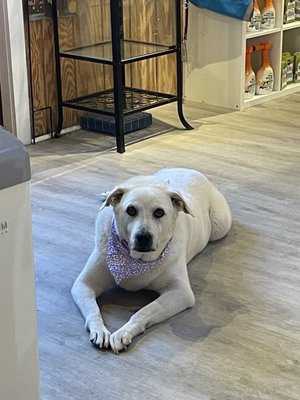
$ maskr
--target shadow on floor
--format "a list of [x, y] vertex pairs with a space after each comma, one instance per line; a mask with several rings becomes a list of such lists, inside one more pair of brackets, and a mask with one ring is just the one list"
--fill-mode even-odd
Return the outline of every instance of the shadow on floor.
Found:
[[[97, 153], [115, 149], [116, 145], [115, 137], [109, 134], [79, 129], [69, 133], [62, 135], [58, 138], [48, 139], [26, 147], [29, 152], [31, 157], [32, 158], [39, 157], [44, 154], [48, 156], [52, 154], [61, 156], [64, 155], [88, 153]], [[125, 135], [125, 143], [128, 145], [145, 140], [148, 138], [168, 132], [174, 129], [173, 125], [168, 124], [154, 118], [152, 125], [145, 129], [132, 132]]]

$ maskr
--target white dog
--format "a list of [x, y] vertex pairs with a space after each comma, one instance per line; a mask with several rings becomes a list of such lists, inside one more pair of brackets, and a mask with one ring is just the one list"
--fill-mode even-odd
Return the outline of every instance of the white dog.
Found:
[[[208, 242], [220, 239], [228, 233], [231, 225], [231, 213], [227, 202], [221, 193], [198, 171], [180, 168], [159, 170], [155, 175], [135, 177], [118, 186], [107, 195], [98, 215], [96, 223], [95, 246], [84, 268], [73, 285], [72, 294], [85, 319], [91, 342], [101, 348], [110, 346], [115, 353], [127, 348], [134, 337], [142, 333], [145, 329], [166, 319], [194, 305], [195, 299], [190, 286], [187, 270], [187, 264], [193, 257], [204, 249]], [[116, 284], [127, 290], [134, 291], [146, 288], [158, 292], [158, 298], [135, 313], [125, 325], [111, 335], [104, 323], [96, 299], [106, 290]]]

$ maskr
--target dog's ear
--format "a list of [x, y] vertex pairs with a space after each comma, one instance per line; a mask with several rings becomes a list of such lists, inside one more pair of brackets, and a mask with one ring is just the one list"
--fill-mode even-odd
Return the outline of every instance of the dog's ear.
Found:
[[119, 187], [115, 187], [110, 193], [109, 192], [101, 207], [100, 206], [100, 211], [107, 206], [112, 205], [110, 206], [114, 206], [120, 202], [125, 190]]
[[178, 211], [182, 211], [187, 214], [189, 214], [192, 216], [194, 216], [191, 210], [187, 204], [183, 197], [179, 192], [173, 191], [168, 193], [171, 199], [173, 205]]

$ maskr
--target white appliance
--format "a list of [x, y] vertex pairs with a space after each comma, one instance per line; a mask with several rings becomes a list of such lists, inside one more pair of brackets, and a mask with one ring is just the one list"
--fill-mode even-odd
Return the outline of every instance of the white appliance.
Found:
[[37, 340], [36, 305], [35, 294], [31, 212], [29, 188], [30, 175], [30, 166], [28, 154], [21, 142], [0, 127], [0, 399], [7, 400], [39, 400], [39, 378]]

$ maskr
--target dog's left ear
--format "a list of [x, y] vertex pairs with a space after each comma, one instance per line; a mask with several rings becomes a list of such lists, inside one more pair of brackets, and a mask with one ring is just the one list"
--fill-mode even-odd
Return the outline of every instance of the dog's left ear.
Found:
[[191, 210], [182, 196], [179, 192], [171, 191], [173, 192], [169, 192], [169, 195], [171, 199], [173, 205], [178, 211], [182, 211], [187, 214], [189, 214], [192, 216], [194, 216]]
[[121, 188], [119, 187], [117, 187], [113, 189], [107, 196], [99, 210], [100, 211], [105, 207], [111, 205], [111, 206], [115, 206], [116, 204], [120, 203], [122, 197], [125, 191]]

